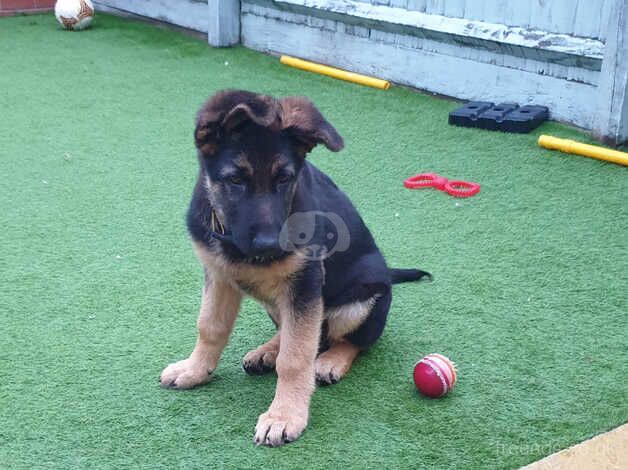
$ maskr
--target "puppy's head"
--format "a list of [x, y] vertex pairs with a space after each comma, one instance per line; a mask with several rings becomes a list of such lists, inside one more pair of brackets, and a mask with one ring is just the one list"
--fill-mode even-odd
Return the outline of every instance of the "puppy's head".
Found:
[[274, 259], [282, 253], [279, 241], [279, 234], [289, 214], [298, 179], [306, 154], [320, 143], [333, 151], [340, 151], [344, 141], [309, 100], [299, 97], [290, 97], [277, 100], [271, 97], [243, 91], [226, 90], [217, 93], [206, 102], [198, 113], [195, 132], [195, 142], [198, 150], [201, 172], [210, 202], [222, 223], [231, 233], [234, 244], [244, 257], [262, 261]]

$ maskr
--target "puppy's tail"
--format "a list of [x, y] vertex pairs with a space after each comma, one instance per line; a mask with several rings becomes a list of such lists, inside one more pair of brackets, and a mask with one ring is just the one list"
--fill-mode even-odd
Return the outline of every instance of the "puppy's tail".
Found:
[[427, 272], [417, 269], [390, 269], [391, 279], [393, 284], [406, 282], [417, 281], [426, 278], [431, 281], [433, 279], [431, 274]]

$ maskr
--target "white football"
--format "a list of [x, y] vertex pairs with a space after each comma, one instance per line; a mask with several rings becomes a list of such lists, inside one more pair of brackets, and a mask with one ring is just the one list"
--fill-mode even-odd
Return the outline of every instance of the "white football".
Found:
[[91, 0], [58, 0], [55, 5], [55, 15], [59, 23], [67, 30], [80, 30], [89, 26], [92, 21], [94, 14], [94, 8]]

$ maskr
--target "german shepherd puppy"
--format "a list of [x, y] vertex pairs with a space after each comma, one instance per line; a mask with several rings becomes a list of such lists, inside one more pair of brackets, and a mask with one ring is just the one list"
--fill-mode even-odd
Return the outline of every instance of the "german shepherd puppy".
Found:
[[304, 158], [318, 143], [335, 152], [343, 149], [343, 140], [309, 100], [299, 97], [278, 99], [245, 91], [227, 90], [217, 93], [204, 104], [198, 114], [194, 133], [200, 167], [187, 218], [187, 224], [195, 251], [204, 268], [205, 276], [197, 325], [198, 337], [190, 357], [165, 367], [159, 379], [162, 386], [177, 389], [187, 389], [209, 381], [232, 329], [243, 295], [251, 295], [265, 307], [277, 330], [270, 340], [244, 356], [243, 367], [248, 374], [261, 374], [276, 370], [278, 377], [274, 399], [266, 412], [260, 415], [255, 429], [254, 443], [276, 446], [298, 439], [307, 424], [309, 404], [316, 382], [321, 385], [336, 383], [347, 373], [358, 353], [373, 344], [382, 333], [391, 302], [391, 284], [419, 279], [430, 274], [416, 269], [389, 269], [363, 221], [345, 194], [326, 176]]

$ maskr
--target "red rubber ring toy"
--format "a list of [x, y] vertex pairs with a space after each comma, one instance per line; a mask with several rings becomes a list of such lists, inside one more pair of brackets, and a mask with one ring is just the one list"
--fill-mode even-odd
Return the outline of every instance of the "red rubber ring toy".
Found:
[[444, 189], [448, 181], [446, 178], [441, 176], [437, 175], [437, 177], [434, 181], [434, 185], [433, 186], [437, 189], [441, 191], [444, 191]]
[[403, 183], [404, 187], [411, 189], [415, 189], [427, 187], [437, 187], [436, 184], [438, 182], [440, 183], [439, 179], [445, 179], [433, 173], [423, 173], [407, 178]]
[[[453, 196], [463, 198], [472, 196], [476, 194], [480, 191], [480, 186], [479, 184], [456, 180], [452, 180], [447, 182], [444, 186], [444, 191]], [[464, 189], [457, 189], [462, 188]]]

